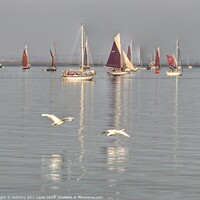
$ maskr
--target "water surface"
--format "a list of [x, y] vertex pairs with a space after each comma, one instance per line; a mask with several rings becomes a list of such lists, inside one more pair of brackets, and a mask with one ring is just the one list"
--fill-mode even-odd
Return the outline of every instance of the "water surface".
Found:
[[[115, 78], [106, 75], [106, 70], [102, 67], [96, 67], [97, 74], [93, 82], [66, 82], [60, 78], [62, 67], [55, 72], [44, 72], [41, 67], [34, 67], [30, 70], [24, 72], [18, 67], [8, 67], [0, 70], [0, 89], [1, 93], [0, 104], [1, 108], [0, 117], [0, 195], [6, 195], [37, 196], [42, 195], [46, 197], [51, 195], [90, 196], [99, 199], [143, 199], [151, 200], [162, 199], [191, 200], [200, 198], [200, 192], [199, 188], [200, 182], [200, 137], [199, 130], [200, 112], [199, 108], [200, 90], [200, 68], [186, 69], [182, 77], [166, 77], [164, 68], [158, 76], [152, 71], [142, 70], [137, 73]], [[75, 120], [56, 127], [51, 126], [51, 120], [40, 115], [44, 113], [52, 113], [59, 117], [73, 116]], [[100, 132], [114, 128], [125, 128], [131, 137], [127, 138], [122, 136], [106, 137]]]

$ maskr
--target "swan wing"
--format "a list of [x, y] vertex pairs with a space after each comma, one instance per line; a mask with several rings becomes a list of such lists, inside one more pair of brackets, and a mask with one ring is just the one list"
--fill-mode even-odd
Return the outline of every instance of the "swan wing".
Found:
[[54, 115], [48, 114], [42, 114], [42, 116], [45, 116], [49, 118], [53, 121], [56, 122], [60, 121], [60, 119]]
[[131, 136], [126, 133], [127, 132], [122, 131], [119, 131], [118, 134], [125, 135], [123, 136], [129, 137]]

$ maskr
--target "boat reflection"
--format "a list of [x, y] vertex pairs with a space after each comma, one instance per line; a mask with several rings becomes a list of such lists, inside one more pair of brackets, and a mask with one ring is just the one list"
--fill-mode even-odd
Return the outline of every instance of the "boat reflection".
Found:
[[178, 146], [178, 136], [179, 138], [178, 129], [178, 87], [179, 77], [176, 77], [176, 81], [175, 94], [175, 99], [174, 106], [175, 104], [174, 117], [175, 117], [174, 121], [175, 125], [174, 126], [175, 131], [174, 144], [175, 142], [174, 151], [174, 156], [175, 158], [177, 153], [176, 153]]
[[81, 82], [80, 100], [80, 118], [78, 134], [78, 138], [80, 146], [80, 154], [78, 159], [80, 164], [80, 167], [82, 172], [78, 178], [77, 179], [77, 180], [81, 180], [84, 176], [86, 172], [86, 170], [83, 163], [84, 159], [85, 151], [85, 141], [84, 130], [85, 126], [84, 128], [85, 120], [84, 122], [85, 114], [85, 101], [84, 86], [84, 82]]
[[115, 76], [117, 77], [112, 77], [111, 82], [110, 96], [111, 102], [111, 108], [113, 108], [113, 124], [110, 126], [115, 126], [113, 127], [118, 128], [120, 127], [122, 114], [121, 107], [121, 93], [122, 81], [122, 77], [120, 76]]
[[107, 147], [107, 162], [108, 170], [110, 171], [114, 171], [118, 173], [124, 173], [126, 170], [126, 162], [128, 161], [128, 157], [129, 151], [128, 153], [128, 148], [119, 146], [109, 146], [111, 147]]
[[63, 156], [60, 154], [54, 154], [50, 155], [43, 155], [41, 159], [41, 175], [43, 180], [46, 180], [54, 182], [58, 182], [62, 181], [62, 170]]

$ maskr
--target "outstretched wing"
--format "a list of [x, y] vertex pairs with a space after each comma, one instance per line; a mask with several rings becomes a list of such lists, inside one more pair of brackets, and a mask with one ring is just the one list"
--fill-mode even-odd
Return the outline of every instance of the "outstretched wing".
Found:
[[118, 134], [125, 135], [123, 136], [130, 137], [130, 135], [129, 135], [125, 132], [121, 130], [121, 131], [118, 132]]
[[42, 116], [45, 116], [49, 118], [55, 122], [57, 122], [61, 120], [54, 115], [48, 114], [42, 114]]

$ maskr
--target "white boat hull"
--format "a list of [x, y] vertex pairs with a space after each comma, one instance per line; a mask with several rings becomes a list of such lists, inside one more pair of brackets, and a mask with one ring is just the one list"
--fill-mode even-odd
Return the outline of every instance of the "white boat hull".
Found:
[[128, 74], [130, 72], [125, 71], [122, 71], [120, 72], [106, 72], [110, 75], [117, 76]]
[[117, 76], [124, 75], [130, 73], [130, 71], [128, 70], [115, 70], [117, 69], [112, 70], [114, 69], [110, 67], [106, 67], [107, 73], [108, 75]]
[[74, 81], [91, 81], [92, 80], [94, 76], [93, 75], [89, 76], [86, 76], [82, 75], [84, 76], [79, 75], [81, 76], [71, 75], [65, 75], [67, 76], [63, 76], [61, 77], [65, 80]]
[[178, 70], [174, 70], [176, 71], [166, 71], [166, 74], [169, 76], [181, 76], [182, 75], [182, 71]]

